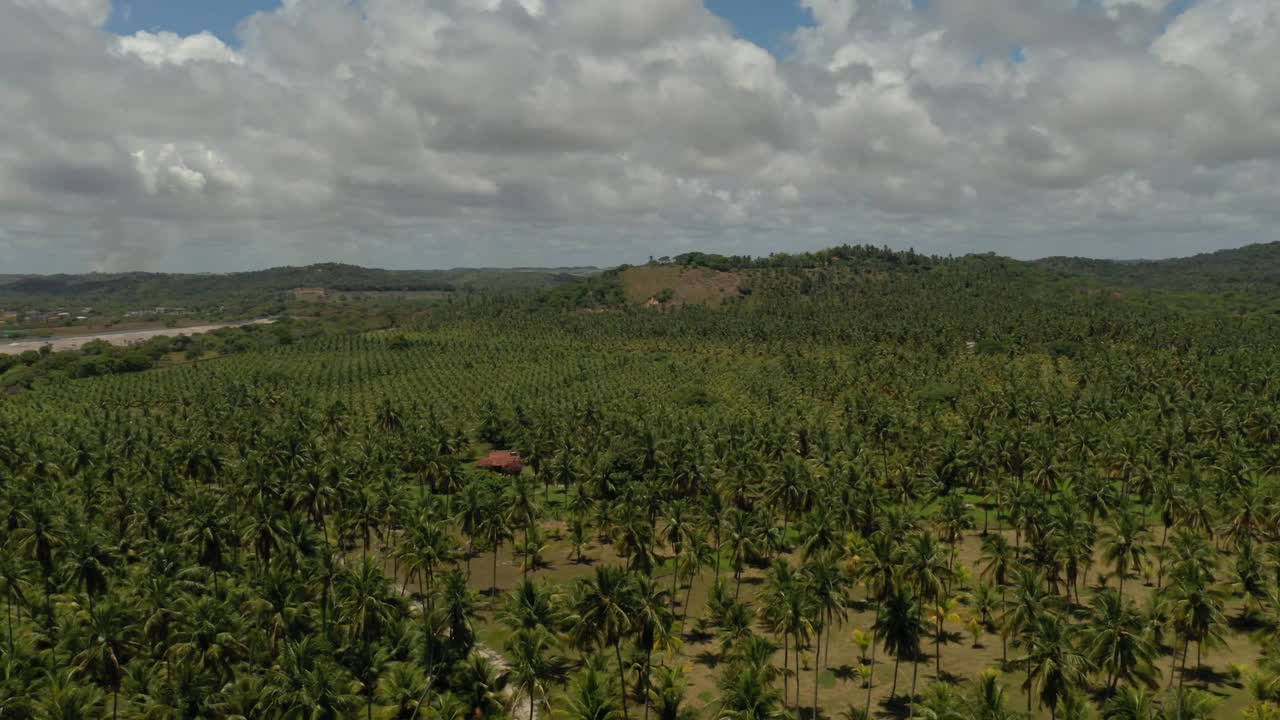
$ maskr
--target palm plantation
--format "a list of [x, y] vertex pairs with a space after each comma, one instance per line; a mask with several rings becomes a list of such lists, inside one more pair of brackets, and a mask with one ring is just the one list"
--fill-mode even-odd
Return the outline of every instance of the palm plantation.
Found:
[[[43, 382], [0, 398], [0, 712], [19, 717], [581, 718], [585, 720], [918, 717], [1272, 717], [1279, 711], [1280, 545], [1280, 332], [1273, 317], [1153, 294], [1139, 299], [1061, 287], [1046, 270], [989, 257], [937, 258], [865, 247], [736, 262], [751, 288], [717, 307], [594, 308], [595, 291], [385, 307], [271, 346], [137, 373]], [[525, 468], [515, 476], [476, 467], [494, 449], [519, 453]]]

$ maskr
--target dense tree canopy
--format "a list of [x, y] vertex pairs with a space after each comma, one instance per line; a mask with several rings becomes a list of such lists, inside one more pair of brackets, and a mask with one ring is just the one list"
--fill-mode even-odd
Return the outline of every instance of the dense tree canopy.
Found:
[[[719, 308], [578, 310], [553, 300], [468, 300], [393, 315], [363, 329], [318, 331], [211, 360], [129, 374], [42, 383], [0, 400], [0, 592], [4, 608], [0, 708], [16, 717], [460, 718], [560, 716], [596, 719], [776, 718], [783, 711], [853, 718], [881, 714], [1000, 719], [1022, 712], [1055, 717], [1211, 717], [1213, 691], [1227, 687], [1231, 711], [1276, 716], [1280, 646], [1280, 329], [1272, 319], [1043, 284], [1023, 265], [986, 257], [946, 260], [909, 257], [823, 264], [781, 263], [752, 270], [750, 295]], [[520, 453], [527, 467], [517, 479], [481, 472], [473, 462], [495, 447]], [[1216, 651], [1244, 659], [1231, 681], [1205, 665]]]

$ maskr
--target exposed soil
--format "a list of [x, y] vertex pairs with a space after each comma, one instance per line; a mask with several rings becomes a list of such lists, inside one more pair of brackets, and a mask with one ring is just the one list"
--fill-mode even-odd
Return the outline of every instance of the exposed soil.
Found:
[[131, 345], [157, 336], [197, 335], [228, 327], [237, 327], [250, 324], [269, 323], [273, 320], [256, 320], [248, 322], [196, 325], [185, 327], [161, 327], [149, 329], [122, 330], [118, 328], [98, 333], [55, 337], [31, 340], [23, 340], [0, 344], [0, 354], [18, 354], [30, 350], [37, 350], [49, 344], [54, 351], [75, 350], [95, 340], [103, 340], [114, 345]]
[[[690, 683], [687, 701], [697, 708], [713, 708], [718, 698], [715, 681], [719, 674], [719, 646], [712, 627], [702, 630], [709, 588], [715, 574], [709, 569], [690, 587], [681, 583], [677, 613], [684, 614], [683, 600], [687, 591], [689, 599], [682, 649], [675, 660], [689, 669]], [[825, 655], [818, 676], [818, 701], [826, 718], [836, 717], [851, 705], [864, 706], [867, 692], [856, 672], [862, 661], [851, 636], [854, 629], [869, 631], [874, 620], [873, 608], [862, 604], [860, 590], [846, 622], [831, 637], [829, 661]], [[925, 640], [917, 685], [921, 690], [937, 680], [954, 683], [972, 679], [985, 669], [1001, 667], [1003, 649], [1000, 635], [986, 634], [977, 643], [962, 624], [948, 623], [945, 643], [941, 645], [942, 673], [937, 675], [932, 634]], [[1204, 667], [1198, 671], [1188, 666], [1187, 686], [1204, 688], [1222, 699], [1217, 717], [1235, 717], [1249, 702], [1248, 692], [1227, 680], [1233, 663], [1257, 667], [1260, 651], [1245, 634], [1227, 634], [1227, 645], [1204, 654]], [[596, 564], [624, 564], [609, 545], [588, 544], [582, 562], [574, 561], [572, 548], [566, 541], [549, 539], [545, 565], [529, 574], [536, 579], [561, 584], [592, 574]], [[881, 648], [876, 650], [875, 678], [871, 693], [873, 716], [890, 718], [902, 707], [888, 702], [894, 679], [894, 660]], [[498, 556], [496, 582], [499, 593], [513, 589], [521, 580], [522, 572], [509, 544]], [[799, 705], [806, 716], [813, 702], [814, 658], [812, 648], [806, 648], [801, 657]], [[470, 560], [472, 586], [488, 595], [493, 579], [493, 553], [484, 553]], [[1025, 710], [1024, 674], [1011, 670], [1002, 675], [1011, 709]], [[972, 531], [960, 545], [956, 565], [972, 568], [979, 564], [981, 537]], [[502, 647], [508, 633], [488, 615], [478, 629], [481, 639], [491, 647]], [[740, 597], [751, 600], [759, 590], [764, 570], [749, 567], [743, 577]], [[903, 697], [911, 690], [912, 663], [904, 661], [898, 668], [898, 694]], [[1138, 578], [1130, 578], [1124, 590], [1140, 602], [1153, 590]], [[1082, 601], [1087, 604], [1091, 593], [1101, 588], [1099, 572], [1103, 567], [1100, 561], [1089, 578], [1090, 587], [1082, 590]], [[1157, 662], [1163, 688], [1170, 680], [1170, 662], [1167, 654]], [[796, 707], [795, 671], [790, 667], [789, 706]], [[670, 585], [669, 568], [664, 567], [655, 572], [660, 584]], [[1239, 602], [1232, 602], [1226, 608], [1229, 618], [1239, 614]], [[732, 585], [732, 573], [726, 562], [721, 575]], [[1012, 660], [1022, 651], [1011, 643], [1007, 655]], [[1037, 710], [1033, 716], [1048, 718], [1049, 712]]]
[[676, 266], [644, 266], [629, 268], [620, 275], [623, 287], [629, 303], [646, 304], [653, 300], [656, 307], [660, 295], [666, 290], [672, 290], [672, 297], [666, 305], [691, 304], [702, 304], [717, 305], [725, 301], [739, 296], [739, 289], [743, 279], [738, 273], [717, 271], [703, 268], [687, 268]]

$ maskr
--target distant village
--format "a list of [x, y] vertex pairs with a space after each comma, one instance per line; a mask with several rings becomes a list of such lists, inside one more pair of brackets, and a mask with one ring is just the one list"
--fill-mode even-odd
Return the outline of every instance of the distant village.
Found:
[[[0, 308], [0, 326], [15, 326], [42, 327], [56, 325], [64, 325], [87, 321], [97, 315], [93, 307], [84, 307], [77, 309], [56, 308], [49, 310], [41, 309], [19, 310]], [[189, 313], [189, 309], [178, 307], [157, 307], [146, 309], [123, 312], [122, 318], [138, 318], [171, 315], [180, 315]]]
[[19, 311], [0, 308], [0, 323], [9, 324], [43, 325], [87, 320], [93, 312], [93, 308], [82, 308], [78, 312], [57, 308], [50, 311], [40, 310]]

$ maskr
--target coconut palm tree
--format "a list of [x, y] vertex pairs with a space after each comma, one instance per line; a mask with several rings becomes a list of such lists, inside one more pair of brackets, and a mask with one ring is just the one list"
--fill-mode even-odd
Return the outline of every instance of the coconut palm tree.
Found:
[[1076, 645], [1076, 634], [1071, 625], [1061, 617], [1051, 612], [1044, 612], [1035, 618], [1028, 632], [1024, 656], [1016, 660], [1014, 664], [1026, 670], [1027, 678], [1023, 686], [1027, 693], [1027, 713], [1031, 712], [1033, 691], [1039, 687], [1040, 706], [1049, 708], [1051, 716], [1056, 718], [1059, 701], [1069, 693], [1082, 686], [1090, 667], [1088, 660]]
[[[921, 601], [920, 608], [922, 613], [927, 602], [936, 607], [943, 605], [942, 599], [951, 576], [950, 561], [946, 553], [931, 532], [925, 531], [913, 535], [907, 543], [905, 553], [905, 567], [916, 585], [916, 591]], [[941, 644], [944, 632], [943, 625], [945, 614], [937, 612], [935, 627], [935, 673], [941, 678]]]
[[478, 653], [472, 653], [455, 666], [449, 680], [449, 687], [467, 709], [467, 715], [477, 720], [502, 717], [504, 709], [503, 693], [508, 684], [509, 675], [499, 670], [492, 661]]
[[1132, 601], [1124, 597], [1116, 590], [1106, 589], [1093, 597], [1086, 632], [1085, 653], [1093, 667], [1107, 674], [1107, 689], [1113, 692], [1119, 679], [1131, 685], [1141, 684], [1153, 688], [1158, 685], [1154, 663], [1158, 651], [1151, 641], [1144, 619]]
[[896, 697], [899, 665], [903, 657], [909, 657], [917, 666], [921, 653], [920, 645], [926, 629], [920, 606], [920, 600], [913, 583], [908, 581], [900, 571], [893, 578], [886, 590], [875, 628], [875, 633], [881, 640], [886, 651], [894, 657], [894, 677], [890, 698]]
[[679, 634], [683, 634], [685, 622], [687, 618], [694, 586], [703, 569], [719, 562], [712, 545], [700, 537], [694, 537], [684, 544], [681, 553], [676, 559], [676, 570], [680, 577], [686, 584], [685, 594], [681, 605]]
[[1008, 709], [1005, 694], [1005, 688], [1000, 682], [1000, 673], [996, 670], [986, 670], [979, 674], [972, 691], [972, 695], [969, 705], [972, 715], [972, 720], [1010, 720], [1013, 714]]
[[[1006, 609], [1010, 575], [1017, 566], [1017, 551], [1004, 535], [996, 533], [984, 536], [982, 540], [982, 562], [981, 577], [1000, 588], [1000, 606]], [[1007, 663], [1008, 657], [1007, 636], [1002, 633], [1002, 663]]]
[[490, 595], [497, 596], [497, 571], [498, 555], [503, 544], [508, 540], [512, 539], [513, 533], [507, 513], [502, 511], [496, 504], [489, 507], [480, 526], [480, 535], [483, 539], [483, 543], [492, 553], [492, 575]]
[[884, 532], [877, 532], [871, 536], [866, 544], [865, 553], [860, 554], [860, 561], [857, 571], [863, 582], [867, 598], [873, 601], [875, 610], [872, 626], [871, 651], [869, 662], [870, 668], [866, 686], [867, 690], [863, 712], [870, 714], [871, 691], [874, 685], [875, 654], [879, 642], [880, 616], [883, 606], [883, 601], [895, 580], [895, 574], [899, 571], [900, 550], [892, 536]]
[[510, 667], [509, 682], [529, 698], [529, 719], [535, 718], [535, 703], [540, 701], [545, 707], [549, 707], [549, 694], [552, 687], [561, 683], [567, 678], [569, 666], [565, 658], [555, 653], [556, 639], [546, 630], [540, 627], [532, 629], [520, 628], [506, 643], [506, 658]]
[[735, 599], [739, 596], [742, 574], [748, 559], [757, 553], [762, 542], [762, 534], [751, 514], [739, 508], [732, 508], [726, 515], [726, 539], [730, 547], [735, 581]]
[[789, 667], [788, 656], [791, 646], [795, 650], [796, 700], [798, 706], [800, 694], [800, 647], [814, 631], [814, 616], [811, 596], [801, 577], [793, 569], [787, 560], [779, 558], [771, 566], [759, 598], [759, 619], [764, 628], [782, 637], [784, 660], [783, 677], [784, 681], [783, 698], [784, 706], [789, 700], [787, 675]]
[[21, 608], [28, 604], [26, 593], [31, 584], [28, 577], [29, 569], [27, 563], [18, 551], [15, 543], [7, 543], [0, 547], [0, 596], [5, 601], [6, 611], [8, 647], [10, 658], [15, 655], [14, 634], [14, 613], [21, 613]]
[[635, 628], [636, 643], [645, 656], [640, 668], [638, 688], [643, 695], [645, 720], [649, 713], [649, 681], [654, 651], [674, 650], [679, 643], [674, 631], [674, 616], [666, 593], [652, 577], [638, 576], [635, 580], [635, 611], [632, 618]]
[[507, 594], [498, 614], [499, 621], [514, 632], [523, 629], [542, 628], [553, 632], [562, 626], [566, 618], [563, 609], [554, 600], [549, 586], [538, 583], [529, 578], [524, 578], [514, 590]]
[[1014, 585], [1013, 596], [1009, 603], [1005, 605], [1001, 620], [1002, 634], [1006, 637], [1012, 636], [1023, 641], [1035, 625], [1038, 618], [1055, 607], [1055, 597], [1045, 590], [1043, 576], [1038, 572], [1029, 568], [1023, 568], [1018, 571]]
[[849, 579], [840, 570], [833, 555], [829, 552], [816, 556], [806, 563], [802, 571], [803, 578], [815, 617], [813, 623], [815, 629], [814, 686], [814, 714], [817, 715], [817, 699], [820, 673], [825, 667], [821, 653], [824, 634], [827, 645], [825, 662], [829, 663], [829, 647], [831, 635], [837, 626], [842, 624], [847, 614]]
[[624, 678], [625, 668], [622, 657], [622, 643], [636, 628], [636, 615], [639, 605], [634, 580], [625, 570], [616, 566], [599, 566], [592, 577], [580, 579], [573, 587], [570, 605], [572, 614], [571, 633], [580, 648], [613, 648], [617, 665], [618, 683], [624, 719], [629, 718]]
[[133, 638], [136, 630], [135, 620], [124, 605], [114, 602], [104, 602], [91, 609], [86, 610], [81, 620], [89, 631], [90, 644], [73, 658], [72, 663], [77, 670], [93, 678], [112, 695], [111, 710], [112, 720], [118, 718], [118, 702], [125, 666], [137, 646]]
[[418, 715], [431, 689], [430, 680], [418, 664], [410, 662], [395, 662], [389, 664], [379, 680], [377, 687], [377, 698], [380, 706], [379, 715], [382, 720], [408, 720]]
[[1147, 554], [1147, 549], [1145, 543], [1147, 531], [1140, 517], [1134, 513], [1124, 512], [1112, 515], [1112, 523], [1104, 538], [1104, 560], [1113, 566], [1119, 579], [1119, 592], [1123, 596], [1125, 580], [1129, 573], [1140, 567]]
[[101, 717], [99, 707], [102, 701], [102, 691], [91, 685], [80, 685], [73, 677], [74, 672], [52, 674], [47, 685], [35, 699], [32, 709], [34, 718], [38, 720], [96, 720]]
[[679, 563], [682, 551], [686, 544], [695, 540], [696, 532], [691, 510], [687, 502], [680, 498], [666, 504], [665, 526], [663, 532], [663, 539], [671, 549], [672, 553], [671, 591], [669, 595], [673, 613], [678, 591], [678, 584], [680, 576]]
[[339, 601], [338, 605], [349, 631], [352, 642], [357, 642], [366, 648], [377, 642], [386, 627], [400, 613], [400, 601], [379, 563], [366, 557], [354, 570], [348, 570], [340, 576], [338, 586]]
[[678, 666], [657, 667], [649, 690], [650, 704], [654, 709], [655, 720], [695, 720], [698, 714], [695, 710], [685, 705], [685, 697], [689, 684], [687, 670]]
[[1104, 706], [1102, 715], [1105, 720], [1156, 720], [1161, 716], [1150, 691], [1141, 687], [1125, 686], [1118, 689], [1115, 695], [1108, 699]]
[[263, 692], [263, 704], [269, 716], [301, 720], [337, 720], [350, 717], [351, 712], [359, 706], [361, 700], [352, 692], [353, 686], [358, 687], [351, 677], [329, 659], [315, 636], [308, 636], [300, 641], [284, 643], [277, 664], [272, 668]]
[[607, 662], [600, 655], [591, 655], [584, 661], [582, 670], [575, 678], [570, 689], [565, 716], [567, 720], [615, 720], [619, 717], [618, 706], [615, 700], [617, 692], [611, 687], [610, 676], [607, 670]]
[[777, 690], [772, 683], [766, 668], [747, 663], [729, 665], [717, 683], [720, 699], [714, 714], [717, 720], [776, 720], [781, 713], [779, 706], [781, 699]]
[[479, 613], [479, 598], [477, 593], [469, 587], [464, 573], [456, 568], [446, 573], [442, 580], [439, 595], [439, 604], [437, 610], [438, 620], [449, 635], [448, 649], [454, 657], [464, 656], [472, 651], [475, 639], [475, 622]]
[[99, 533], [90, 525], [79, 525], [70, 533], [66, 543], [66, 559], [65, 568], [68, 581], [74, 586], [80, 586], [85, 592], [90, 610], [92, 610], [94, 599], [106, 593], [109, 585], [108, 576], [109, 567], [116, 562], [116, 552], [102, 543]]
[[1201, 569], [1190, 567], [1175, 568], [1166, 589], [1171, 605], [1173, 626], [1183, 645], [1179, 689], [1185, 676], [1189, 643], [1197, 643], [1197, 666], [1204, 647], [1220, 645], [1224, 642], [1222, 632], [1226, 625], [1226, 620], [1223, 610], [1224, 600], [1222, 591], [1214, 586], [1212, 575]]

